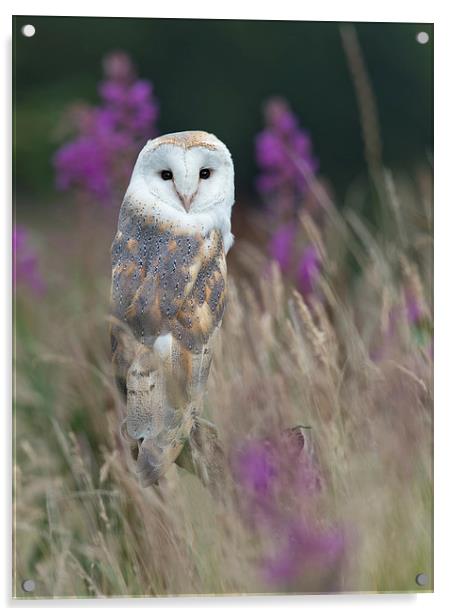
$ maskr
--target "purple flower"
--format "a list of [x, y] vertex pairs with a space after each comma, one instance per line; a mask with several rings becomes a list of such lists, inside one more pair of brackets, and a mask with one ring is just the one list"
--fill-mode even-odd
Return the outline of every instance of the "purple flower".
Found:
[[239, 490], [241, 514], [252, 533], [265, 538], [265, 551], [260, 563], [260, 571], [266, 581], [273, 584], [286, 584], [295, 580], [307, 570], [324, 571], [336, 563], [342, 553], [344, 541], [339, 530], [320, 528], [314, 512], [316, 500], [321, 494], [322, 484], [320, 470], [310, 454], [304, 450], [304, 439], [300, 442], [300, 435], [291, 431], [287, 431], [278, 437], [249, 441], [241, 445], [234, 455], [232, 461], [232, 473]]
[[106, 57], [103, 63], [105, 79], [99, 86], [100, 105], [96, 107], [75, 108], [72, 118], [73, 127], [76, 133], [74, 139], [60, 148], [56, 153], [54, 159], [57, 187], [62, 190], [75, 188], [85, 195], [89, 195], [104, 204], [114, 203], [116, 194], [122, 191], [137, 154], [146, 141], [156, 134], [155, 124], [158, 117], [158, 106], [154, 98], [152, 86], [147, 80], [136, 80], [135, 71], [129, 57], [121, 52], [116, 52]]
[[122, 105], [127, 102], [126, 93], [122, 84], [112, 81], [102, 83], [99, 87], [99, 93], [104, 102], [113, 105]]
[[300, 256], [297, 244], [297, 213], [303, 201], [309, 193], [312, 178], [317, 173], [318, 161], [313, 157], [311, 140], [307, 132], [300, 128], [297, 118], [283, 99], [275, 98], [267, 102], [264, 109], [266, 124], [265, 128], [256, 138], [256, 159], [261, 171], [256, 182], [258, 190], [267, 197], [273, 219], [272, 228], [276, 230], [271, 235], [269, 249], [271, 257], [278, 262], [283, 273], [290, 276], [297, 287], [306, 298], [313, 294], [320, 271], [320, 258], [314, 246], [308, 246]]
[[297, 276], [298, 287], [300, 291], [305, 298], [309, 297], [314, 291], [317, 280], [318, 280], [321, 268], [321, 261], [317, 250], [314, 245], [309, 245], [304, 250], [301, 256], [298, 267]]
[[311, 244], [306, 247], [302, 252], [295, 267], [296, 260], [296, 227], [292, 224], [284, 224], [278, 228], [272, 236], [270, 240], [269, 252], [271, 257], [279, 264], [280, 268], [283, 273], [290, 273], [294, 269], [296, 286], [305, 298], [309, 298], [314, 293], [321, 270], [321, 260], [318, 252], [315, 246]]
[[67, 190], [72, 187], [77, 187], [85, 190], [94, 196], [102, 200], [108, 198], [110, 191], [108, 173], [109, 169], [108, 160], [108, 152], [100, 146], [99, 141], [93, 136], [82, 136], [60, 148], [55, 156], [54, 162], [57, 173], [57, 187], [62, 190]]
[[28, 287], [34, 294], [39, 295], [45, 291], [46, 286], [39, 271], [38, 257], [31, 244], [30, 244], [28, 231], [24, 227], [16, 224], [13, 229], [12, 239], [13, 257], [13, 282], [15, 290], [20, 284]]
[[267, 123], [283, 134], [290, 135], [298, 128], [298, 122], [285, 101], [280, 98], [276, 97], [269, 100], [267, 103], [264, 111]]
[[268, 100], [264, 110], [266, 122], [266, 127], [256, 138], [256, 160], [261, 169], [261, 173], [257, 180], [257, 187], [264, 194], [271, 194], [274, 199], [274, 203], [277, 203], [278, 192], [283, 190], [292, 194], [292, 208], [297, 209], [301, 197], [305, 194], [308, 184], [309, 176], [316, 173], [318, 164], [312, 153], [312, 147], [308, 133], [300, 128], [297, 119], [284, 100], [276, 98]]
[[276, 475], [276, 470], [274, 456], [271, 445], [262, 441], [255, 441], [248, 444], [237, 452], [234, 468], [235, 475], [243, 488], [249, 493], [256, 495], [263, 495], [268, 493], [271, 489], [273, 480]]
[[256, 138], [256, 158], [258, 163], [261, 167], [270, 169], [273, 167], [278, 167], [284, 165], [288, 159], [287, 153], [285, 149], [284, 144], [278, 135], [270, 130], [263, 130]]
[[278, 262], [282, 272], [288, 271], [292, 263], [294, 242], [295, 238], [295, 229], [294, 225], [284, 225], [279, 227], [271, 238], [270, 245], [270, 254], [273, 259]]
[[287, 522], [282, 530], [283, 539], [275, 553], [265, 559], [262, 565], [264, 577], [269, 583], [289, 583], [294, 581], [310, 569], [327, 569], [333, 566], [341, 557], [344, 547], [344, 539], [342, 533], [338, 530], [322, 530], [312, 525], [307, 525], [304, 521], [296, 519]]

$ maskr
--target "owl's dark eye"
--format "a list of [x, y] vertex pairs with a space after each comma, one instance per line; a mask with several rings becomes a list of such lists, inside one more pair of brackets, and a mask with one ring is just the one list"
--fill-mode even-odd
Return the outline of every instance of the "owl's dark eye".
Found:
[[202, 179], [207, 179], [210, 177], [211, 173], [210, 169], [208, 169], [204, 168], [206, 169], [201, 169], [200, 172], [199, 177]]
[[165, 170], [161, 171], [161, 178], [166, 181], [171, 180], [173, 177], [173, 173], [169, 170]]

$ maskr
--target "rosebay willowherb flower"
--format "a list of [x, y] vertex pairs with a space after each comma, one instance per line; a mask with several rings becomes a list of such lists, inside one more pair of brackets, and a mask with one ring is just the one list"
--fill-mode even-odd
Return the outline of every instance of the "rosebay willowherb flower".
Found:
[[149, 81], [137, 79], [134, 68], [128, 56], [121, 52], [115, 52], [106, 57], [103, 64], [105, 78], [99, 85], [100, 104], [94, 107], [82, 106], [74, 107], [69, 117], [75, 134], [74, 138], [59, 149], [55, 154], [54, 163], [57, 187], [63, 190], [75, 188], [84, 195], [95, 199], [106, 205], [114, 203], [115, 197], [122, 189], [129, 175], [137, 154], [147, 140], [156, 134], [156, 121], [158, 117], [158, 106], [154, 97], [152, 85]]
[[292, 224], [283, 224], [275, 230], [270, 239], [269, 251], [272, 258], [274, 260], [278, 263], [282, 273], [289, 273], [293, 265], [296, 236], [296, 227]]
[[297, 119], [287, 103], [282, 98], [272, 98], [265, 104], [264, 111], [266, 125], [263, 131], [256, 136], [256, 159], [260, 169], [260, 174], [257, 179], [257, 188], [264, 196], [273, 198], [272, 206], [281, 209], [296, 209], [308, 186], [307, 177], [317, 171], [318, 163], [312, 153], [312, 144], [308, 133], [300, 127]]
[[254, 439], [242, 444], [233, 455], [232, 473], [241, 495], [241, 511], [245, 524], [256, 537], [262, 539], [265, 544], [259, 570], [265, 582], [277, 585], [286, 585], [298, 579], [308, 569], [325, 573], [338, 562], [344, 551], [343, 533], [337, 525], [320, 525], [317, 518], [317, 505], [323, 489], [323, 482], [320, 470], [312, 455], [290, 437], [283, 435], [278, 437], [259, 440]]
[[273, 220], [269, 249], [271, 258], [277, 262], [285, 275], [292, 280], [304, 297], [308, 298], [315, 292], [317, 280], [321, 271], [321, 261], [317, 250], [312, 244], [308, 244], [300, 238], [298, 226], [298, 216], [311, 181], [317, 171], [318, 163], [312, 153], [312, 145], [308, 133], [299, 126], [298, 120], [286, 102], [280, 98], [275, 98], [268, 101], [264, 109], [266, 128], [256, 137], [256, 159], [260, 169], [260, 174], [257, 179], [258, 190], [266, 199], [270, 216]]
[[287, 520], [282, 524], [278, 535], [281, 539], [277, 549], [261, 563], [264, 578], [268, 583], [285, 585], [296, 581], [311, 571], [315, 571], [319, 577], [335, 569], [343, 554], [345, 545], [343, 532], [339, 529], [321, 529], [298, 518]]

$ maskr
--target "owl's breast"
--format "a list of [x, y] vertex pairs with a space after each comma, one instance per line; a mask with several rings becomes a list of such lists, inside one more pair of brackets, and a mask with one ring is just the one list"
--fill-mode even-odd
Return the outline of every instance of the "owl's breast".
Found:
[[220, 231], [212, 230], [206, 237], [197, 232], [190, 234], [175, 231], [170, 225], [164, 225], [132, 215], [125, 220], [116, 238], [112, 248], [113, 274], [112, 285], [112, 297], [116, 316], [125, 321], [142, 341], [151, 343], [156, 337], [171, 333], [180, 344], [191, 351], [199, 351], [219, 324], [223, 316], [226, 285], [226, 269], [224, 245]]

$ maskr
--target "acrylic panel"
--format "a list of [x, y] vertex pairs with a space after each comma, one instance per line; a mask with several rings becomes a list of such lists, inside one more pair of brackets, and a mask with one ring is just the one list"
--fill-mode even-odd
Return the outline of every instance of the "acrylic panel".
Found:
[[433, 24], [254, 21], [14, 16], [13, 20], [14, 302], [13, 501], [13, 595], [22, 599], [363, 592], [424, 592], [433, 590], [432, 518], [433, 206]]

